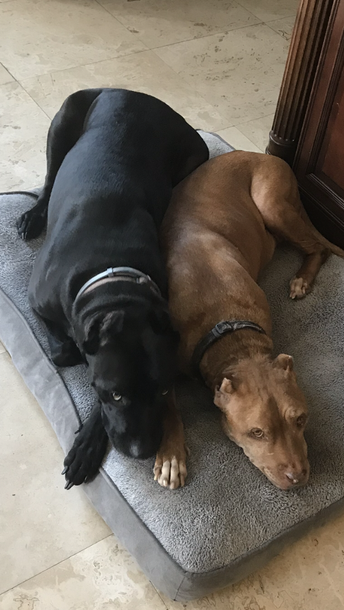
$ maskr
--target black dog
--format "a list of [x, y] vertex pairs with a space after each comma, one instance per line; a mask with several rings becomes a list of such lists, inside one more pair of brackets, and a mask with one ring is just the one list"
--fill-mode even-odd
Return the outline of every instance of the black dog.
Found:
[[91, 479], [97, 472], [106, 450], [108, 436], [116, 448], [133, 457], [146, 458], [156, 452], [161, 438], [165, 396], [175, 376], [176, 339], [169, 322], [167, 303], [167, 280], [158, 242], [158, 230], [170, 199], [173, 187], [208, 158], [208, 149], [198, 133], [167, 105], [149, 95], [120, 89], [90, 89], [69, 96], [51, 123], [47, 145], [47, 173], [44, 186], [36, 205], [19, 219], [17, 225], [19, 235], [26, 240], [38, 236], [47, 224], [47, 236], [36, 258], [29, 288], [29, 298], [33, 309], [45, 325], [53, 362], [58, 366], [71, 366], [85, 359], [88, 363], [91, 382], [101, 400], [81, 429], [65, 461], [67, 488]]

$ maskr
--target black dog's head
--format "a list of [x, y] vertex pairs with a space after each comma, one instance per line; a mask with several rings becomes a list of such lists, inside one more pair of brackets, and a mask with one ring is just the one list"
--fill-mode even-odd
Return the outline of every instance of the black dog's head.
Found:
[[90, 316], [85, 328], [85, 336], [82, 347], [89, 365], [91, 382], [101, 401], [103, 424], [114, 447], [129, 456], [142, 459], [149, 457], [156, 452], [161, 441], [163, 408], [166, 392], [170, 389], [175, 375], [177, 338], [170, 324], [168, 313], [160, 304], [154, 305], [141, 302], [105, 313]]

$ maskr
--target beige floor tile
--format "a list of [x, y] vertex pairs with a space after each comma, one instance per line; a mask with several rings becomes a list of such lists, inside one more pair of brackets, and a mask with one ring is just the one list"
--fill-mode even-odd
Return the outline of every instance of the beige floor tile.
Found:
[[39, 575], [0, 597], [0, 610], [166, 610], [165, 605], [155, 590], [138, 568], [127, 552], [111, 536]]
[[51, 117], [59, 108], [64, 99], [72, 92], [87, 87], [121, 87], [137, 90], [157, 96], [178, 111], [197, 128], [212, 130], [220, 129], [228, 124], [211, 103], [204, 100], [194, 89], [193, 85], [188, 83], [176, 73], [151, 51], [147, 51], [128, 56], [59, 72], [22, 81], [24, 87], [41, 108]]
[[218, 131], [218, 134], [226, 141], [233, 146], [236, 150], [244, 150], [254, 152], [261, 152], [259, 148], [243, 134], [240, 130], [235, 127], [230, 127], [223, 130]]
[[268, 26], [270, 27], [281, 35], [287, 40], [289, 41], [291, 38], [295, 21], [295, 15], [283, 18], [273, 21], [269, 21]]
[[0, 456], [0, 484], [1, 494], [0, 517], [0, 593], [7, 590], [109, 535], [110, 530], [92, 507], [81, 489], [75, 488], [69, 492], [65, 492], [63, 478], [60, 474], [62, 468], [63, 454], [48, 421], [16, 371], [8, 354], [4, 353], [0, 355], [0, 427], [1, 433]]
[[262, 24], [232, 31], [225, 35], [216, 35], [155, 49], [155, 53], [160, 57], [179, 74], [183, 74], [184, 79], [223, 115], [227, 120], [227, 126], [233, 126], [240, 122], [264, 116], [274, 111], [282, 78], [289, 43], [267, 26]]
[[146, 47], [140, 41], [94, 0], [48, 0], [13, 0], [0, 5], [0, 22], [1, 26], [0, 49], [0, 60], [17, 80], [31, 76], [49, 73], [54, 70], [65, 69], [70, 67], [98, 61], [141, 50]]
[[4, 68], [2, 64], [0, 64], [0, 85], [1, 85], [12, 82], [14, 81], [13, 77], [10, 75], [8, 71]]
[[344, 604], [344, 582], [342, 577], [344, 566], [344, 515], [323, 527], [315, 530], [309, 535], [287, 549], [262, 569], [241, 582], [201, 600], [190, 602], [185, 605], [171, 601], [162, 596], [169, 610], [208, 610], [343, 610]]
[[32, 188], [41, 184], [45, 174], [46, 165], [45, 160], [45, 150], [46, 136], [50, 122], [48, 118], [17, 82], [0, 86], [0, 134], [1, 146], [0, 169], [0, 191], [18, 188]]
[[150, 48], [167, 45], [173, 43], [206, 36], [210, 34], [226, 31], [258, 23], [258, 19], [234, 0], [200, 0], [196, 3], [192, 0], [164, 0], [142, 0], [138, 2], [130, 2], [123, 0], [114, 3], [113, 0], [100, 0], [101, 4], [105, 7], [123, 24]]
[[276, 19], [286, 17], [292, 15], [295, 17], [299, 4], [299, 0], [238, 0], [241, 5], [251, 12], [262, 21], [267, 22]]
[[263, 153], [264, 153], [269, 141], [269, 133], [271, 129], [274, 117], [274, 113], [265, 117], [244, 123], [240, 123], [236, 125], [237, 129], [253, 142]]

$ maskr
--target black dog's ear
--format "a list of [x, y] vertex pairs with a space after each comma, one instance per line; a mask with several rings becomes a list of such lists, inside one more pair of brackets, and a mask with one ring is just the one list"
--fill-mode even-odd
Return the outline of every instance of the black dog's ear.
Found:
[[100, 326], [102, 319], [100, 316], [96, 316], [89, 319], [85, 324], [84, 330], [84, 334], [85, 338], [82, 344], [82, 348], [84, 353], [90, 355], [94, 355], [98, 351], [99, 345], [99, 332]]
[[119, 310], [114, 312], [110, 312], [105, 315], [92, 316], [84, 326], [84, 333], [85, 339], [82, 344], [83, 352], [89, 355], [94, 355], [98, 350], [100, 345], [105, 345], [108, 340], [123, 329], [124, 317], [124, 310]]
[[100, 339], [100, 343], [103, 345], [107, 343], [109, 339], [113, 338], [116, 334], [120, 333], [123, 329], [124, 321], [124, 310], [120, 310], [108, 313], [104, 318], [101, 324], [99, 333]]

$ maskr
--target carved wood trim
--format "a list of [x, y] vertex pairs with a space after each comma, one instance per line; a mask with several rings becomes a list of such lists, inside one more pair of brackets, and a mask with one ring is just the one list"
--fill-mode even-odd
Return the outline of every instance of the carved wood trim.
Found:
[[294, 161], [294, 168], [300, 178], [315, 171], [317, 166], [322, 166], [319, 156], [320, 150], [326, 143], [326, 130], [336, 98], [341, 91], [340, 81], [344, 66], [344, 3], [340, 0], [335, 0], [330, 20], [328, 26], [328, 31], [325, 42], [325, 46], [314, 84], [314, 92], [311, 97], [302, 126], [302, 132], [298, 140], [298, 147]]
[[266, 152], [281, 157], [292, 165], [308, 103], [332, 8], [336, 0], [301, 0], [296, 19], [274, 119]]

